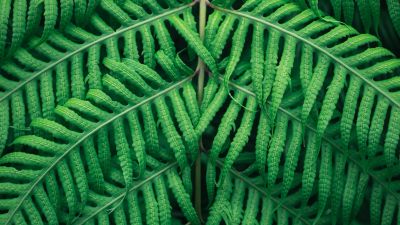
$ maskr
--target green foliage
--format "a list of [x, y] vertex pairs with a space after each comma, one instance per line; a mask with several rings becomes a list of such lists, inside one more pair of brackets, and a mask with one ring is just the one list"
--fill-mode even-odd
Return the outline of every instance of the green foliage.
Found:
[[[205, 1], [167, 0], [75, 0], [45, 1], [3, 0], [0, 16], [0, 224], [296, 224], [393, 224], [400, 221], [399, 155], [400, 151], [400, 59], [396, 58], [397, 50], [388, 40], [399, 40], [400, 5], [397, 0], [376, 1], [256, 0]], [[390, 18], [390, 25], [382, 25], [386, 15]]]
[[399, 47], [395, 44], [400, 37], [400, 25], [398, 16], [400, 11], [400, 2], [395, 0], [386, 0], [382, 1], [378, 0], [330, 0], [326, 1], [310, 0], [295, 0], [304, 8], [310, 7], [317, 15], [321, 15], [325, 13], [332, 16], [338, 20], [355, 27], [359, 32], [371, 33], [380, 36], [382, 41], [384, 41], [383, 45], [393, 50], [399, 55]]

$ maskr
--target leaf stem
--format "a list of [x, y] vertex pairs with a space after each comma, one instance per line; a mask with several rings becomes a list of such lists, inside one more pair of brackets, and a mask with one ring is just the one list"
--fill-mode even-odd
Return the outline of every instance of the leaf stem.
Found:
[[[203, 147], [202, 139], [200, 137], [199, 149], [197, 158], [195, 164], [195, 202], [195, 208], [198, 215], [201, 221], [203, 222], [202, 213], [202, 201], [201, 203], [202, 198], [201, 191], [202, 193], [201, 186], [202, 186], [201, 179], [202, 175], [201, 168], [201, 154]], [[197, 91], [198, 103], [200, 106], [203, 96], [204, 83], [205, 75], [205, 64], [199, 57], [198, 62], [198, 82]], [[205, 33], [206, 13], [207, 7], [206, 0], [200, 0], [199, 5], [199, 34], [202, 41], [204, 40]]]
[[[207, 5], [206, 4], [206, 0], [200, 0], [199, 11], [199, 35], [201, 40], [204, 41], [205, 32], [206, 14]], [[203, 96], [204, 83], [205, 75], [205, 65], [203, 61], [199, 58], [198, 65], [198, 100], [199, 104], [201, 103]]]

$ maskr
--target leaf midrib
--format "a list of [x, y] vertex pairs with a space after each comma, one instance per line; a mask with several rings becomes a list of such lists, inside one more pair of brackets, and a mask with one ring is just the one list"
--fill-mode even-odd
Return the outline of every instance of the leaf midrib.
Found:
[[75, 55], [89, 48], [107, 40], [114, 37], [121, 35], [126, 32], [132, 30], [136, 28], [150, 24], [155, 21], [176, 13], [183, 11], [188, 8], [193, 6], [197, 2], [195, 1], [190, 3], [171, 10], [166, 11], [160, 14], [150, 17], [145, 20], [139, 22], [123, 28], [109, 34], [101, 36], [96, 40], [86, 44], [82, 44], [82, 46], [68, 53], [63, 57], [49, 64], [44, 68], [36, 72], [28, 78], [18, 83], [18, 85], [0, 97], [0, 102], [4, 101], [11, 97], [12, 94], [16, 92], [30, 82], [36, 79], [43, 74], [52, 69], [61, 63]]
[[330, 58], [334, 61], [342, 66], [352, 74], [356, 76], [378, 92], [381, 95], [388, 99], [392, 104], [398, 108], [400, 108], [400, 102], [398, 102], [387, 93], [378, 86], [374, 84], [371, 80], [367, 79], [357, 70], [353, 68], [340, 58], [335, 56], [326, 49], [316, 44], [310, 40], [290, 30], [289, 30], [282, 26], [269, 21], [265, 19], [262, 19], [248, 13], [242, 12], [236, 10], [232, 10], [216, 6], [208, 2], [208, 5], [215, 10], [234, 15], [251, 20], [258, 22], [291, 36], [309, 45], [318, 51], [324, 54]]
[[29, 188], [21, 198], [20, 196], [20, 200], [13, 210], [11, 211], [10, 215], [5, 224], [9, 224], [15, 214], [22, 205], [25, 200], [29, 197], [34, 189], [55, 166], [61, 161], [74, 149], [78, 146], [85, 140], [89, 137], [93, 135], [99, 130], [104, 127], [133, 110], [159, 97], [166, 95], [168, 92], [178, 88], [185, 83], [192, 80], [192, 78], [197, 74], [194, 74], [172, 85], [152, 96], [143, 100], [143, 101], [139, 103], [129, 107], [117, 114], [111, 117], [107, 120], [101, 123], [92, 130], [87, 132], [84, 132], [81, 137], [75, 142], [71, 144], [67, 145], [65, 152], [59, 156], [56, 160], [52, 162], [52, 164], [43, 171], [41, 175], [36, 178], [32, 183], [31, 181]]

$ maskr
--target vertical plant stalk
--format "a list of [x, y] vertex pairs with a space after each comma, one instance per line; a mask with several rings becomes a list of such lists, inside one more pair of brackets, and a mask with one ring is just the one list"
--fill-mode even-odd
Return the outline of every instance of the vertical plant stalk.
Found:
[[[195, 201], [195, 208], [200, 219], [203, 223], [202, 213], [202, 209], [201, 180], [202, 176], [201, 169], [201, 154], [203, 147], [202, 138], [200, 137], [199, 149], [197, 158], [195, 164]], [[202, 101], [203, 97], [204, 86], [205, 72], [205, 64], [199, 57], [198, 62], [198, 83], [197, 90], [198, 104], [200, 105]], [[205, 32], [206, 14], [207, 5], [206, 4], [206, 0], [200, 0], [199, 7], [199, 34], [202, 41], [204, 41]]]
[[[205, 31], [206, 15], [207, 5], [206, 0], [200, 0], [199, 7], [199, 32], [200, 38], [203, 42], [204, 41]], [[205, 71], [205, 65], [199, 56], [198, 63], [198, 100], [199, 104], [201, 104], [203, 96], [204, 87]]]

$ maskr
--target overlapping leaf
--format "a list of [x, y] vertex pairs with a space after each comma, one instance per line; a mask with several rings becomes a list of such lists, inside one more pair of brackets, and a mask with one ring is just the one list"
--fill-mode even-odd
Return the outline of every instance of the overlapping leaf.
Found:
[[[111, 205], [114, 211], [110, 219], [118, 224], [124, 220], [125, 204], [138, 204], [136, 181], [141, 182], [150, 176], [148, 159], [165, 161], [173, 163], [176, 159], [182, 178], [175, 172], [165, 172], [172, 192], [186, 219], [195, 224], [199, 222], [189, 197], [192, 191], [190, 164], [197, 155], [198, 138], [192, 126], [197, 117], [187, 113], [200, 111], [192, 101], [196, 98], [191, 79], [194, 72], [177, 55], [175, 42], [187, 39], [198, 43], [199, 37], [190, 29], [185, 31], [186, 21], [194, 19], [185, 13], [183, 19], [179, 16], [192, 5], [169, 1], [168, 5], [172, 10], [166, 10], [156, 2], [147, 1], [143, 6], [127, 1], [120, 5], [108, 0], [101, 2], [98, 10], [103, 10], [101, 17], [97, 11], [89, 19], [90, 29], [68, 24], [63, 31], [52, 33], [46, 42], [36, 46], [40, 38], [32, 37], [30, 43], [31, 49], [18, 48], [12, 59], [2, 62], [1, 66], [3, 74], [1, 84], [2, 124], [1, 149], [3, 153], [0, 161], [2, 174], [0, 207], [2, 223], [60, 223], [75, 223], [99, 215], [108, 218], [107, 211]], [[154, 180], [155, 190], [150, 182], [141, 188], [146, 205], [146, 223], [172, 223], [169, 194], [162, 178]], [[191, 46], [200, 55], [208, 57], [202, 46]], [[179, 39], [179, 35], [172, 36], [173, 29], [185, 30], [183, 38]], [[165, 209], [158, 210], [154, 197]], [[152, 11], [152, 17], [144, 8], [149, 7]], [[131, 220], [138, 221], [137, 215], [133, 214]], [[151, 168], [160, 169], [153, 164], [149, 163]], [[109, 15], [108, 21], [103, 19], [104, 15]]]
[[[370, 35], [360, 34], [348, 26], [333, 22], [331, 17], [320, 18], [310, 10], [302, 10], [296, 3], [278, 1], [248, 1], [236, 10], [229, 9], [229, 5], [211, 6], [216, 11], [208, 17], [211, 22], [207, 26], [208, 40], [220, 40], [224, 46], [210, 45], [210, 51], [221, 62], [222, 86], [210, 83], [210, 88], [206, 87], [214, 97], [205, 109], [198, 125], [222, 118], [214, 126], [213, 140], [210, 144], [210, 157], [207, 163], [207, 188], [210, 199], [214, 199], [215, 185], [220, 188], [236, 161], [241, 161], [240, 152], [255, 152], [255, 159], [247, 169], [258, 173], [268, 190], [282, 184], [279, 194], [283, 201], [297, 191], [301, 191], [301, 205], [309, 207], [318, 202], [318, 209], [311, 218], [316, 221], [323, 220], [326, 211], [330, 212], [333, 222], [347, 224], [353, 220], [363, 204], [375, 210], [370, 219], [379, 223], [394, 220], [394, 203], [398, 197], [398, 189], [396, 183], [400, 134], [397, 119], [399, 106], [398, 77], [400, 62], [391, 52], [381, 47], [378, 39]], [[387, 208], [376, 209], [366, 196], [371, 190], [371, 183], [387, 195], [377, 195], [378, 201], [388, 203]], [[223, 102], [228, 94], [227, 84], [231, 77], [238, 81], [240, 91], [234, 91], [228, 104]], [[225, 158], [218, 177], [215, 164], [219, 157]], [[248, 65], [247, 71], [240, 76], [234, 73], [242, 65]], [[302, 177], [300, 186], [292, 186], [297, 172]], [[225, 98], [221, 100], [221, 93], [225, 93]], [[319, 194], [314, 196], [315, 187]], [[258, 109], [253, 105], [258, 102]]]
[[[6, 1], [2, 16], [3, 42], [0, 67], [0, 221], [9, 224], [129, 224], [178, 224], [186, 222], [201, 224], [192, 200], [192, 166], [201, 148], [207, 149], [205, 181], [210, 206], [206, 224], [350, 224], [369, 211], [369, 219], [361, 218], [369, 224], [390, 224], [398, 219], [399, 187], [398, 183], [400, 123], [400, 60], [382, 46], [378, 38], [368, 34], [360, 34], [354, 29], [318, 12], [317, 1], [310, 1], [311, 9], [304, 9], [305, 1], [274, 0], [224, 1], [200, 2], [210, 10], [205, 29], [204, 44], [196, 30], [196, 18], [192, 9], [198, 2], [168, 0], [118, 1], [109, 0], [68, 2], [64, 1], [15, 1]], [[211, 75], [202, 91], [202, 76], [196, 90], [192, 81], [198, 57], [204, 61]], [[350, 1], [340, 1], [346, 9], [345, 18], [350, 21]], [[376, 27], [376, 23], [361, 15], [364, 27]], [[26, 26], [24, 8], [29, 8]], [[367, 4], [363, 1], [358, 1], [360, 9]], [[199, 96], [202, 100], [201, 105], [196, 104]], [[21, 47], [22, 40], [28, 41]]]

